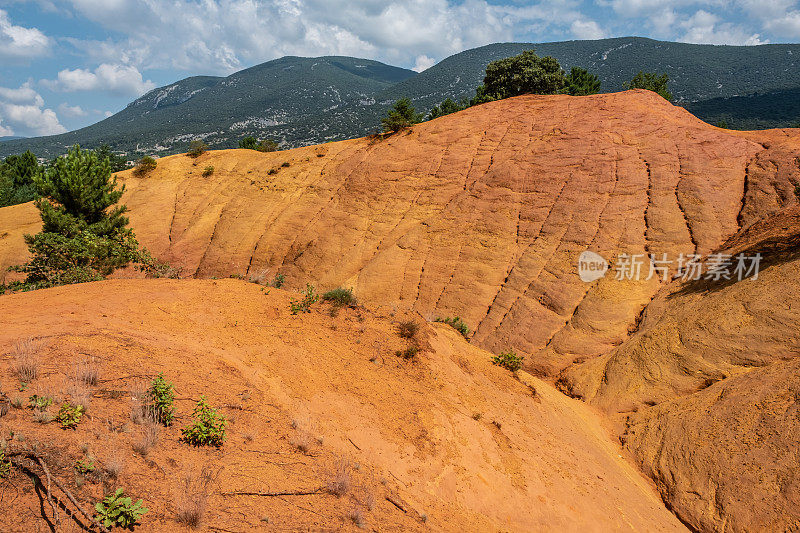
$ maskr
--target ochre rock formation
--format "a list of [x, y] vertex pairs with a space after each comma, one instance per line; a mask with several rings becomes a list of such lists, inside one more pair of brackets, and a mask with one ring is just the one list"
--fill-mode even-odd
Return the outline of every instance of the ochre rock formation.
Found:
[[[132, 224], [140, 241], [157, 257], [183, 269], [182, 276], [269, 279], [278, 272], [286, 276], [288, 289], [351, 287], [362, 302], [379, 312], [413, 312], [427, 319], [459, 315], [474, 331], [470, 342], [493, 352], [511, 348], [526, 355], [525, 368], [605, 412], [640, 467], [655, 480], [665, 501], [685, 523], [704, 531], [800, 528], [796, 473], [798, 441], [797, 324], [799, 216], [796, 187], [800, 182], [800, 129], [741, 132], [712, 127], [647, 90], [585, 97], [525, 96], [482, 105], [420, 125], [386, 138], [365, 138], [266, 154], [243, 150], [211, 151], [194, 160], [181, 154], [160, 159], [156, 170], [141, 179], [122, 172]], [[623, 254], [707, 255], [713, 252], [765, 254], [758, 280], [713, 284], [647, 277], [650, 263], [645, 258], [640, 279], [616, 280], [613, 270], [590, 284], [579, 280], [577, 258], [585, 249], [598, 253], [612, 264]], [[37, 230], [37, 213], [31, 204], [0, 209], [0, 268], [25, 260], [20, 234]], [[211, 177], [201, 176], [207, 165], [215, 168]]]

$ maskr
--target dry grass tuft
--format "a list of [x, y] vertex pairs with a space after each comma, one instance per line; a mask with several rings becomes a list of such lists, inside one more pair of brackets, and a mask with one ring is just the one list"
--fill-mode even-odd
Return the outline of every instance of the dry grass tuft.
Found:
[[137, 441], [132, 444], [134, 451], [143, 457], [147, 457], [151, 449], [158, 443], [159, 431], [160, 428], [158, 424], [152, 422], [144, 425], [144, 429], [142, 437]]
[[398, 334], [403, 338], [411, 339], [415, 337], [419, 330], [419, 324], [412, 320], [403, 321], [398, 324]]
[[362, 529], [366, 527], [366, 522], [362, 511], [359, 507], [354, 507], [348, 514], [348, 518], [352, 521], [355, 526]]
[[13, 370], [20, 380], [24, 382], [30, 382], [36, 379], [39, 375], [41, 363], [41, 351], [45, 344], [43, 340], [31, 337], [27, 339], [16, 342], [13, 347], [11, 353]]
[[65, 393], [69, 397], [72, 404], [76, 406], [80, 405], [83, 407], [85, 412], [88, 412], [91, 404], [91, 400], [93, 396], [92, 392], [83, 382], [76, 379], [76, 381], [66, 387]]
[[201, 524], [208, 507], [208, 503], [211, 486], [216, 479], [217, 475], [207, 466], [202, 469], [198, 479], [193, 479], [188, 476], [184, 478], [183, 483], [178, 492], [175, 503], [176, 513], [176, 520], [180, 523], [192, 528], [198, 528]]
[[107, 459], [105, 462], [104, 469], [105, 473], [112, 479], [117, 479], [124, 469], [126, 462], [124, 456], [120, 452], [115, 450]]
[[351, 485], [350, 465], [348, 461], [344, 459], [340, 459], [337, 464], [332, 477], [327, 486], [328, 492], [338, 497], [342, 497], [350, 491]]
[[77, 362], [75, 369], [75, 381], [86, 386], [94, 386], [98, 384], [100, 373], [99, 366], [94, 358]]

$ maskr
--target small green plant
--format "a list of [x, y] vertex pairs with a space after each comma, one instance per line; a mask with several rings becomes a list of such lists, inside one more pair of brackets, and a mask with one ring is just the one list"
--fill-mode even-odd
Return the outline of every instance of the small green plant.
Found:
[[795, 185], [794, 189], [794, 193], [797, 199], [800, 200], [800, 185]]
[[83, 475], [88, 474], [95, 472], [96, 468], [95, 461], [93, 457], [88, 454], [84, 459], [76, 460], [74, 467], [77, 472]]
[[171, 426], [174, 417], [175, 409], [173, 406], [174, 398], [174, 392], [172, 383], [165, 380], [163, 376], [163, 372], [160, 372], [157, 377], [153, 379], [148, 390], [147, 389], [144, 408], [152, 418], [165, 426]]
[[453, 317], [439, 318], [435, 319], [436, 322], [444, 323], [449, 325], [458, 331], [464, 338], [468, 338], [470, 330], [464, 321], [460, 317], [456, 316], [457, 317]]
[[287, 168], [290, 167], [290, 162], [286, 161], [281, 164], [281, 167]]
[[186, 155], [195, 159], [207, 151], [208, 147], [204, 141], [200, 140], [193, 140], [190, 144], [189, 150]]
[[419, 347], [413, 344], [404, 350], [400, 350], [396, 351], [396, 355], [405, 359], [413, 359], [419, 352]]
[[149, 509], [142, 507], [143, 502], [140, 498], [135, 504], [130, 497], [125, 497], [123, 488], [119, 488], [112, 494], [107, 496], [101, 501], [96, 503], [95, 507], [97, 514], [96, 518], [107, 528], [115, 527], [128, 528], [132, 528]]
[[308, 283], [306, 289], [303, 295], [303, 299], [299, 300], [292, 298], [290, 302], [291, 310], [292, 314], [295, 315], [302, 312], [305, 313], [310, 313], [310, 306], [318, 301], [319, 297], [314, 292], [314, 286]]
[[134, 175], [141, 177], [149, 173], [156, 168], [157, 164], [156, 160], [152, 157], [148, 156], [144, 156], [138, 161], [136, 166], [133, 172]]
[[412, 320], [407, 321], [403, 321], [398, 324], [398, 333], [402, 338], [411, 339], [415, 337], [419, 329], [419, 324]]
[[514, 350], [507, 350], [509, 351], [502, 352], [498, 355], [493, 356], [492, 363], [507, 369], [513, 372], [515, 372], [521, 368], [524, 358], [523, 356], [519, 356]]
[[75, 429], [80, 421], [85, 410], [84, 406], [80, 405], [74, 406], [67, 402], [65, 402], [61, 407], [55, 419], [61, 424], [62, 429]]
[[278, 170], [277, 168], [273, 167], [268, 171], [268, 175], [272, 175], [277, 174]]
[[281, 288], [283, 285], [285, 281], [285, 276], [282, 274], [278, 273], [274, 278], [271, 283], [271, 286], [275, 288]]
[[29, 397], [29, 403], [28, 408], [40, 411], [44, 411], [48, 407], [53, 404], [53, 398], [46, 396], [40, 396], [35, 394]]
[[217, 410], [211, 407], [207, 402], [204, 396], [201, 397], [193, 411], [194, 424], [182, 429], [183, 440], [188, 443], [196, 446], [209, 445], [218, 447], [222, 445], [225, 437], [225, 430], [226, 420], [224, 416], [217, 414]]
[[214, 174], [215, 168], [212, 166], [208, 166], [203, 170], [202, 175], [204, 177], [209, 177]]
[[329, 302], [336, 307], [344, 307], [357, 305], [357, 300], [351, 289], [342, 288], [340, 287], [327, 292], [322, 295], [322, 299]]

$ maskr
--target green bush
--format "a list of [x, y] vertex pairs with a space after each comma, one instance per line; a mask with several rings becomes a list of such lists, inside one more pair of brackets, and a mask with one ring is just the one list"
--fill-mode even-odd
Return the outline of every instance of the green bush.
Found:
[[433, 107], [428, 114], [426, 118], [427, 120], [431, 120], [466, 109], [469, 105], [469, 100], [463, 99], [458, 103], [449, 98], [447, 98], [439, 104]]
[[394, 133], [418, 123], [423, 120], [423, 116], [417, 113], [408, 98], [401, 98], [388, 110], [386, 115], [381, 120], [383, 127], [384, 133]]
[[61, 407], [55, 419], [61, 424], [62, 429], [75, 429], [80, 421], [85, 410], [84, 406], [80, 405], [75, 406], [67, 402], [65, 402]]
[[400, 350], [396, 351], [396, 355], [405, 359], [413, 359], [419, 352], [419, 347], [416, 345], [412, 345], [404, 350]]
[[507, 369], [513, 372], [515, 372], [521, 368], [524, 358], [523, 356], [519, 356], [514, 350], [507, 350], [509, 351], [502, 352], [498, 355], [493, 356], [492, 363]]
[[458, 331], [464, 338], [468, 338], [470, 330], [464, 321], [460, 317], [456, 316], [457, 317], [436, 318], [435, 321], [437, 322], [444, 323], [449, 325]]
[[142, 507], [143, 502], [140, 498], [134, 505], [131, 498], [124, 496], [124, 490], [120, 487], [112, 494], [107, 496], [100, 502], [96, 503], [95, 508], [97, 512], [96, 518], [100, 522], [107, 528], [115, 527], [128, 528], [132, 528], [149, 509]]
[[239, 141], [238, 146], [241, 149], [248, 149], [255, 150], [257, 146], [258, 142], [253, 136], [246, 136]]
[[518, 55], [491, 62], [487, 66], [483, 85], [485, 97], [492, 99], [502, 99], [524, 94], [558, 94], [566, 84], [564, 73], [557, 60], [550, 56], [540, 57], [532, 50], [527, 50]]
[[203, 170], [202, 175], [204, 177], [209, 177], [214, 174], [215, 168], [212, 166], [208, 166]]
[[0, 163], [0, 207], [14, 205], [34, 200], [37, 196], [37, 191], [34, 182], [34, 178], [40, 171], [40, 166], [37, 159], [33, 153], [27, 151], [20, 155], [10, 155]]
[[667, 100], [672, 101], [672, 96], [668, 89], [669, 76], [666, 74], [659, 75], [655, 73], [640, 71], [630, 82], [623, 83], [623, 88], [627, 90], [634, 89], [645, 89], [655, 92]]
[[584, 96], [598, 93], [601, 87], [601, 83], [598, 77], [579, 67], [572, 67], [569, 74], [565, 77], [565, 86], [562, 91], [566, 94], [577, 96]]
[[117, 188], [117, 181], [111, 175], [108, 159], [99, 160], [95, 152], [81, 150], [77, 145], [64, 157], [58, 158], [48, 167], [35, 176], [34, 180], [41, 196], [35, 203], [43, 223], [41, 232], [35, 235], [24, 235], [31, 257], [28, 263], [12, 267], [11, 270], [27, 274], [25, 281], [12, 283], [9, 288], [13, 290], [29, 290], [73, 283], [98, 280], [133, 262], [145, 267], [153, 262], [147, 251], [140, 250], [132, 230], [127, 227], [126, 206], [116, 205], [123, 193], [124, 187]]
[[208, 150], [207, 144], [201, 140], [193, 140], [190, 144], [187, 156], [194, 158], [197, 158]]
[[323, 301], [327, 301], [336, 307], [357, 306], [357, 300], [351, 289], [343, 288], [339, 287], [323, 294], [322, 297]]
[[182, 429], [183, 440], [188, 443], [196, 446], [207, 445], [219, 447], [222, 445], [225, 437], [225, 429], [226, 421], [224, 416], [217, 414], [217, 410], [209, 406], [204, 396], [201, 397], [193, 411], [194, 424]]
[[175, 409], [173, 406], [174, 398], [174, 392], [172, 383], [165, 380], [162, 373], [159, 373], [157, 377], [152, 380], [149, 389], [147, 390], [144, 408], [154, 419], [165, 426], [171, 426], [174, 417]]
[[278, 146], [277, 142], [267, 139], [259, 141], [255, 138], [251, 136], [247, 136], [239, 141], [239, 149], [249, 149], [264, 152], [272, 152], [277, 150]]
[[35, 394], [29, 397], [29, 403], [28, 408], [43, 411], [53, 403], [53, 398], [46, 396], [40, 396]]
[[301, 312], [306, 313], [310, 313], [310, 306], [318, 301], [319, 297], [314, 292], [314, 286], [308, 283], [306, 289], [303, 295], [303, 300], [298, 300], [293, 297], [290, 301], [290, 305], [292, 314], [295, 315]]
[[137, 176], [141, 177], [149, 173], [157, 167], [157, 161], [152, 157], [148, 156], [144, 156], [138, 161], [133, 173]]
[[278, 273], [274, 278], [270, 284], [275, 288], [281, 288], [283, 285], [285, 281], [285, 276], [282, 274]]

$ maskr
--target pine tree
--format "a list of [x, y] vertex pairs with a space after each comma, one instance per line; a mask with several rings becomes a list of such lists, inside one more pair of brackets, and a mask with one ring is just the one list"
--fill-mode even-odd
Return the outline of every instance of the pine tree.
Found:
[[393, 133], [405, 128], [409, 127], [422, 121], [423, 116], [416, 112], [409, 99], [404, 97], [396, 101], [385, 117], [381, 120], [385, 133]]
[[597, 76], [580, 67], [572, 67], [569, 74], [566, 77], [566, 83], [563, 92], [574, 96], [583, 96], [595, 94], [599, 92], [601, 83]]
[[15, 205], [33, 200], [36, 196], [36, 188], [33, 181], [34, 177], [39, 170], [39, 163], [33, 153], [27, 150], [24, 154], [8, 156], [0, 165], [0, 207]]
[[641, 71], [629, 82], [623, 83], [623, 88], [627, 90], [634, 89], [643, 89], [650, 90], [657, 93], [668, 101], [672, 101], [672, 96], [668, 89], [669, 78], [667, 74], [658, 75], [655, 73]]
[[82, 150], [76, 144], [65, 157], [59, 158], [35, 176], [34, 181], [41, 197], [35, 201], [43, 223], [42, 231], [35, 235], [25, 235], [25, 241], [32, 255], [30, 262], [11, 268], [27, 275], [25, 282], [13, 288], [26, 290], [101, 279], [132, 262], [147, 266], [153, 262], [146, 250], [140, 250], [133, 231], [127, 227], [126, 206], [118, 204], [125, 187], [117, 188], [117, 179], [112, 177], [108, 158], [100, 159], [95, 152]]

